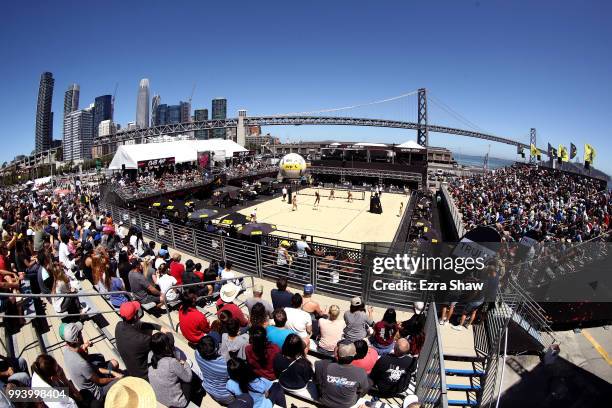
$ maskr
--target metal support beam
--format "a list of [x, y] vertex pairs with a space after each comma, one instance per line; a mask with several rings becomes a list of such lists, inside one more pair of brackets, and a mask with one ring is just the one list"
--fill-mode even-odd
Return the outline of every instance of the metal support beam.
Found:
[[[530, 131], [530, 146], [532, 145], [537, 147], [536, 138], [536, 130], [535, 128], [531, 128]], [[530, 154], [530, 158], [529, 162], [531, 163], [535, 163], [537, 159], [537, 157], [535, 157]]]
[[426, 89], [421, 87], [418, 91], [418, 118], [417, 141], [418, 144], [424, 147], [428, 147], [428, 129], [427, 110], [427, 106]]

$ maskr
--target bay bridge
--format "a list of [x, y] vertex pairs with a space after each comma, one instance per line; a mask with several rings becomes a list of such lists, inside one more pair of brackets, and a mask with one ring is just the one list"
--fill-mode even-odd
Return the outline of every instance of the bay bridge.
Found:
[[[516, 146], [519, 153], [523, 149], [529, 149], [530, 145], [536, 145], [536, 131], [534, 127], [530, 129], [529, 143], [507, 137], [500, 136], [474, 129], [465, 129], [428, 123], [428, 102], [427, 91], [424, 87], [420, 89], [395, 97], [363, 104], [317, 111], [274, 115], [247, 116], [247, 110], [238, 110], [238, 118], [217, 119], [171, 124], [151, 127], [126, 130], [110, 136], [97, 138], [94, 142], [94, 147], [106, 152], [115, 149], [117, 144], [134, 143], [146, 143], [159, 136], [168, 135], [188, 134], [192, 132], [224, 128], [236, 128], [237, 143], [245, 146], [246, 129], [252, 126], [295, 126], [304, 125], [327, 126], [348, 126], [369, 127], [416, 130], [418, 144], [424, 147], [429, 147], [429, 133], [439, 133], [476, 138]], [[417, 94], [417, 122], [387, 119], [344, 116], [336, 115], [341, 111], [349, 111], [354, 109], [392, 101], [408, 97]], [[471, 122], [464, 120], [469, 126], [476, 127]], [[458, 117], [455, 111], [449, 111], [453, 116]], [[539, 149], [543, 154], [547, 154], [546, 149]]]

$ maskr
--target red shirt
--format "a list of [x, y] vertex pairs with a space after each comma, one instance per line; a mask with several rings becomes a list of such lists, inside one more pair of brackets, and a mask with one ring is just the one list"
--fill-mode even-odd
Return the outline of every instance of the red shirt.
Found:
[[367, 355], [363, 359], [355, 360], [350, 364], [354, 366], [363, 368], [369, 376], [371, 371], [379, 357], [378, 352], [373, 348], [369, 346]]
[[249, 320], [245, 316], [241, 309], [237, 305], [233, 303], [225, 303], [217, 312], [217, 316], [219, 316], [221, 312], [225, 310], [229, 311], [233, 318], [239, 320], [241, 327], [245, 327], [249, 325]]
[[6, 267], [6, 262], [4, 258], [4, 256], [0, 255], [0, 270], [7, 270]]
[[384, 321], [380, 321], [375, 324], [373, 330], [374, 332], [373, 336], [377, 344], [384, 347], [391, 345], [394, 341], [395, 336], [398, 331], [398, 325], [392, 325], [388, 328], [386, 323]]
[[185, 270], [185, 269], [184, 265], [179, 262], [173, 261], [172, 261], [169, 268], [170, 274], [172, 276], [176, 279], [177, 283], [177, 285], [182, 285], [183, 283], [182, 279], [182, 275]]
[[254, 373], [258, 376], [263, 377], [271, 381], [275, 381], [276, 377], [273, 367], [274, 358], [277, 354], [281, 352], [280, 348], [275, 344], [269, 342], [266, 351], [266, 360], [264, 365], [261, 365], [261, 363], [253, 351], [253, 348], [251, 344], [247, 345], [245, 349], [246, 360], [253, 369]]
[[183, 335], [189, 342], [196, 343], [205, 335], [210, 332], [210, 325], [204, 314], [194, 308], [190, 308], [186, 313], [181, 307], [179, 310], [179, 324], [181, 332]]

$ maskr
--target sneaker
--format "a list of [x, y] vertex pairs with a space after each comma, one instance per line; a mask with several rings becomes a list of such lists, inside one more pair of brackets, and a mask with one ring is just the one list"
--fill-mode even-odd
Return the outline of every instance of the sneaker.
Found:
[[89, 305], [81, 303], [82, 307], [80, 312], [81, 314], [85, 314], [89, 312], [91, 309]]
[[462, 325], [457, 325], [459, 326], [453, 326], [451, 327], [453, 330], [460, 331], [464, 331], [468, 329], [466, 327]]
[[447, 321], [443, 319], [441, 319], [440, 318], [439, 323], [441, 326], [445, 326]]

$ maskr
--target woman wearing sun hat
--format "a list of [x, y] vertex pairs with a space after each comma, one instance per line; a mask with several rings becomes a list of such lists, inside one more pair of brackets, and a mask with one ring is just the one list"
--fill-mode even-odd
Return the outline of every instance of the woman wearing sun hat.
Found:
[[128, 376], [121, 379], [114, 384], [107, 393], [104, 406], [106, 408], [148, 408], [157, 406], [157, 402], [153, 388], [148, 382], [140, 378]]

